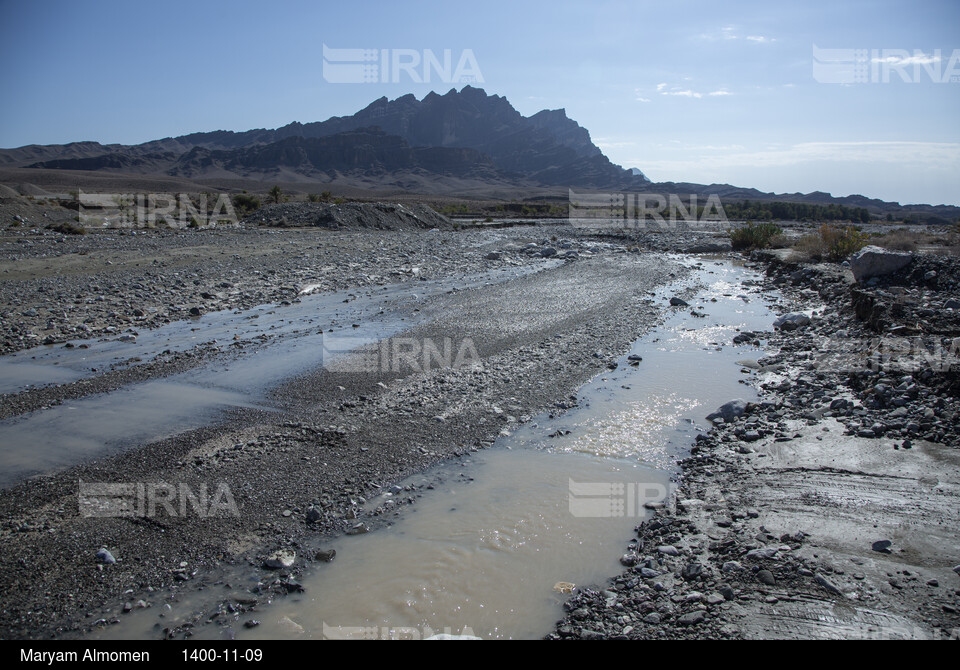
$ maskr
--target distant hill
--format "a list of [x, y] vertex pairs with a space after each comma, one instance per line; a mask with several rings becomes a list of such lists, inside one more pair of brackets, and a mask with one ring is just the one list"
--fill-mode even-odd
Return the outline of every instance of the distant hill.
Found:
[[903, 206], [857, 195], [835, 197], [825, 193], [772, 194], [725, 184], [652, 183], [639, 168], [625, 169], [612, 163], [592, 141], [588, 131], [566, 115], [565, 110], [544, 110], [525, 118], [504, 98], [467, 85], [459, 92], [453, 89], [443, 95], [431, 92], [421, 100], [409, 94], [390, 101], [384, 96], [353, 115], [304, 124], [297, 121], [276, 129], [200, 132], [133, 145], [86, 142], [0, 150], [0, 181], [31, 181], [25, 173], [45, 174], [44, 184], [58, 181], [48, 173], [62, 170], [64, 177], [81, 174], [131, 177], [131, 183], [148, 181], [243, 186], [258, 184], [334, 185], [371, 190], [495, 197], [526, 192], [566, 194], [566, 189], [601, 191], [719, 195], [722, 200], [775, 200], [864, 207], [874, 214], [921, 210], [951, 219], [960, 216], [960, 207]]

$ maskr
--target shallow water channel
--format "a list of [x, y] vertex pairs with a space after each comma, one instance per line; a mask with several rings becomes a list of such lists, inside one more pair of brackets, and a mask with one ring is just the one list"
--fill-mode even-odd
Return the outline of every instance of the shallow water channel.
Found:
[[[367, 534], [341, 537], [322, 545], [337, 552], [333, 562], [311, 564], [300, 579], [306, 591], [267, 603], [231, 621], [196, 626], [195, 638], [365, 638], [420, 639], [441, 633], [473, 635], [484, 638], [538, 638], [549, 632], [562, 614], [565, 587], [601, 585], [622, 570], [618, 561], [637, 525], [648, 513], [643, 504], [668, 495], [675, 464], [706, 424], [705, 416], [731, 398], [755, 399], [752, 388], [741, 383], [749, 371], [737, 363], [762, 355], [757, 349], [730, 345], [737, 330], [770, 331], [774, 316], [754, 287], [756, 273], [727, 261], [703, 260], [688, 277], [649, 296], [658, 306], [686, 288], [699, 287], [688, 307], [671, 308], [663, 325], [637, 340], [618, 361], [617, 369], [602, 373], [579, 389], [577, 406], [558, 416], [544, 413], [493, 446], [408, 479], [423, 494], [391, 525]], [[159, 629], [188, 618], [210, 594], [198, 593], [172, 600], [159, 619], [156, 607], [134, 612], [95, 636], [120, 638], [157, 637]], [[253, 566], [228, 580], [232, 585], [255, 584], [264, 571]]]

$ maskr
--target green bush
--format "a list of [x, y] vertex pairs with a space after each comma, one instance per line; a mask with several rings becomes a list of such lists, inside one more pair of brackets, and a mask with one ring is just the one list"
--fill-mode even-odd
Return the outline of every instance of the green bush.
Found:
[[239, 211], [242, 216], [244, 216], [261, 208], [261, 200], [255, 196], [243, 193], [245, 194], [237, 194], [233, 196], [233, 202], [235, 206]]
[[839, 262], [844, 260], [861, 249], [869, 243], [869, 236], [856, 228], [852, 226], [841, 227], [824, 224], [820, 227], [819, 234], [823, 241], [826, 253], [826, 257], [833, 261]]
[[768, 247], [772, 239], [782, 233], [782, 230], [777, 226], [771, 223], [763, 223], [755, 224], [747, 221], [746, 225], [740, 228], [731, 230], [729, 232], [733, 249], [738, 250], [760, 249]]

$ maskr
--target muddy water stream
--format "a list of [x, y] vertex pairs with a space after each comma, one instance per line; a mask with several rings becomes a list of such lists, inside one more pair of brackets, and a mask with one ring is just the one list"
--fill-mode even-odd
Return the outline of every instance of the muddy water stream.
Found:
[[350, 342], [357, 346], [385, 338], [409, 328], [419, 320], [418, 308], [438, 294], [509, 280], [556, 265], [561, 261], [547, 261], [536, 265], [501, 269], [466, 278], [412, 282], [308, 296], [286, 306], [265, 305], [242, 311], [217, 312], [140, 333], [133, 341], [106, 339], [66, 349], [63, 345], [45, 346], [0, 358], [0, 392], [13, 393], [44, 384], [66, 383], [95, 376], [107, 369], [131, 365], [131, 361], [151, 361], [164, 351], [186, 351], [203, 342], [225, 346], [237, 341], [256, 343], [236, 356], [220, 357], [185, 372], [130, 385], [109, 393], [92, 395], [0, 421], [0, 486], [9, 486], [25, 478], [216, 423], [227, 409], [243, 406], [271, 410], [266, 393], [284, 381], [324, 365], [341, 353], [324, 346], [330, 342]]
[[[440, 633], [495, 638], [540, 638], [562, 614], [565, 585], [599, 585], [622, 570], [618, 562], [635, 527], [648, 513], [643, 505], [668, 493], [675, 463], [705, 424], [705, 416], [731, 398], [755, 399], [752, 389], [741, 383], [747, 370], [737, 363], [762, 355], [756, 348], [730, 346], [738, 330], [769, 331], [774, 317], [754, 287], [756, 275], [727, 261], [704, 260], [689, 277], [649, 297], [658, 306], [687, 287], [700, 287], [688, 307], [672, 309], [663, 325], [636, 341], [618, 361], [617, 368], [598, 375], [577, 392], [577, 406], [558, 416], [542, 414], [485, 450], [414, 476], [369, 505], [376, 505], [412, 489], [422, 494], [389, 526], [367, 534], [341, 537], [322, 545], [337, 552], [334, 562], [309, 564], [301, 579], [305, 592], [258, 605], [256, 611], [210, 623], [198, 622], [192, 633], [197, 638], [424, 638]], [[136, 611], [96, 636], [122, 638], [156, 637], [164, 627], [191, 619], [212, 598], [229, 598], [229, 593], [178, 595], [160, 607]], [[252, 566], [225, 580], [232, 588], [255, 585], [268, 574]]]

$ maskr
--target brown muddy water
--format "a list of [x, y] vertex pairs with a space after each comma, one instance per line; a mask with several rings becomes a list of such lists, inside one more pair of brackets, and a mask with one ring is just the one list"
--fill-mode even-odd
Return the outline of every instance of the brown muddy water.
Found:
[[[668, 497], [677, 459], [685, 455], [697, 432], [706, 428], [705, 416], [731, 398], [755, 399], [752, 388], [742, 383], [749, 371], [738, 363], [763, 355], [758, 349], [729, 344], [738, 330], [769, 331], [775, 317], [755, 288], [760, 277], [727, 261], [704, 260], [690, 277], [648, 296], [658, 306], [686, 287], [701, 287], [689, 307], [673, 309], [663, 325], [636, 341], [618, 361], [617, 369], [600, 374], [577, 391], [577, 406], [559, 415], [543, 414], [500, 440], [492, 447], [412, 477], [367, 506], [387, 505], [411, 489], [422, 493], [410, 506], [401, 506], [393, 524], [363, 535], [341, 537], [317, 545], [337, 552], [334, 562], [309, 564], [300, 580], [306, 591], [258, 605], [256, 611], [208, 622], [198, 616], [230, 593], [213, 590], [181, 594], [123, 617], [120, 623], [93, 634], [97, 638], [157, 638], [164, 627], [194, 620], [193, 636], [198, 639], [305, 638], [422, 639], [441, 634], [520, 639], [540, 638], [554, 627], [569, 588], [603, 584], [622, 570], [618, 561], [639, 522], [649, 514], [643, 504]], [[251, 587], [272, 574], [252, 566], [224, 578], [232, 590]], [[630, 355], [643, 358], [631, 366]]]

